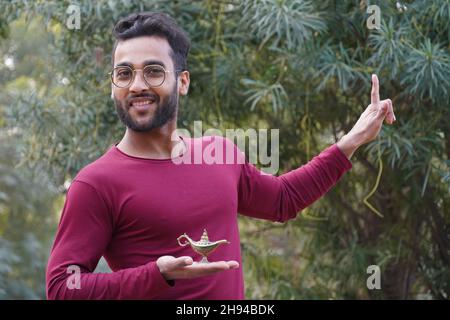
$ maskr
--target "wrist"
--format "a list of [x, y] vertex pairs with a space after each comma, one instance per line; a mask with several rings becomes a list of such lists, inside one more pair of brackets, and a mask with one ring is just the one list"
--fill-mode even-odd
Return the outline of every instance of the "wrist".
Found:
[[350, 134], [346, 134], [336, 143], [338, 148], [345, 154], [348, 159], [350, 159], [354, 152], [358, 149], [361, 144], [357, 138]]
[[170, 279], [167, 275], [166, 272], [162, 271], [162, 269], [158, 263], [157, 261], [156, 265], [161, 275], [164, 279], [170, 286], [174, 286], [175, 282], [174, 283], [174, 279]]

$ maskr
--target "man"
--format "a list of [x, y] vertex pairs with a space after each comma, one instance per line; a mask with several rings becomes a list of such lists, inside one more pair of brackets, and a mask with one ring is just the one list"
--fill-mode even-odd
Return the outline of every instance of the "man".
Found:
[[[138, 13], [123, 19], [116, 24], [114, 31], [116, 42], [113, 53], [112, 94], [119, 117], [126, 127], [125, 134], [120, 142], [111, 146], [103, 156], [80, 171], [69, 188], [47, 270], [47, 295], [49, 299], [244, 299], [244, 290], [237, 213], [257, 218], [282, 222], [295, 218], [298, 212], [315, 201], [328, 191], [351, 166], [350, 157], [359, 146], [376, 138], [385, 119], [391, 125], [395, 119], [390, 99], [379, 101], [378, 80], [374, 74], [371, 102], [351, 131], [304, 166], [277, 177], [263, 174], [247, 161], [228, 164], [203, 164], [175, 163], [175, 159], [192, 156], [195, 149], [203, 150], [212, 143], [232, 150], [234, 159], [243, 159], [243, 154], [231, 141], [217, 136], [192, 139], [180, 136], [171, 137], [176, 128], [179, 95], [187, 95], [190, 80], [186, 65], [190, 43], [188, 38], [170, 17], [161, 13]], [[206, 228], [212, 240], [227, 239], [231, 243], [223, 245], [209, 256], [210, 264], [196, 263], [200, 257], [189, 246], [181, 247], [176, 238], [185, 233], [195, 240], [199, 239]], [[103, 255], [113, 272], [106, 274], [93, 273], [99, 260]]]

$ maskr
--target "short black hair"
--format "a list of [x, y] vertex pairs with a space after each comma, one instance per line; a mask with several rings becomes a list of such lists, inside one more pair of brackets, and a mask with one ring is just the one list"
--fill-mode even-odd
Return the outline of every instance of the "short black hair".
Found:
[[116, 24], [113, 30], [113, 35], [116, 40], [112, 53], [112, 61], [114, 64], [114, 55], [118, 42], [129, 39], [142, 36], [159, 36], [165, 38], [168, 42], [172, 50], [170, 54], [176, 70], [187, 70], [187, 58], [190, 47], [190, 40], [184, 30], [178, 26], [175, 20], [167, 14], [160, 12], [141, 12], [135, 13], [119, 20]]

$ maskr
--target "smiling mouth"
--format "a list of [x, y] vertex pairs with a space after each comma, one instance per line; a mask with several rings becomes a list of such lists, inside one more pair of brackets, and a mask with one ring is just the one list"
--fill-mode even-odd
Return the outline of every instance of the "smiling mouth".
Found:
[[133, 101], [130, 103], [130, 107], [132, 107], [139, 111], [147, 110], [152, 107], [155, 104], [156, 100], [154, 99], [149, 98], [145, 99], [141, 99]]

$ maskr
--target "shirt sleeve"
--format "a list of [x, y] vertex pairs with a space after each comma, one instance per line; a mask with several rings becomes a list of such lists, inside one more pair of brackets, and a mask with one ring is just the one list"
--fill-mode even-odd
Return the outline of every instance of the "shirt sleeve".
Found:
[[109, 273], [93, 273], [101, 257], [105, 251], [111, 239], [113, 232], [113, 218], [107, 204], [95, 188], [85, 182], [74, 180], [69, 188], [52, 250], [50, 254], [46, 275], [47, 299], [151, 299], [166, 289], [171, 287], [161, 274], [155, 262], [151, 261], [144, 265]]
[[252, 164], [247, 161], [242, 166], [239, 182], [238, 212], [246, 216], [280, 222], [295, 218], [298, 212], [307, 207], [329, 191], [330, 188], [336, 184], [344, 173], [352, 168], [352, 164], [337, 146], [333, 144], [311, 160], [306, 164], [296, 169], [279, 176], [268, 175], [259, 170]]

